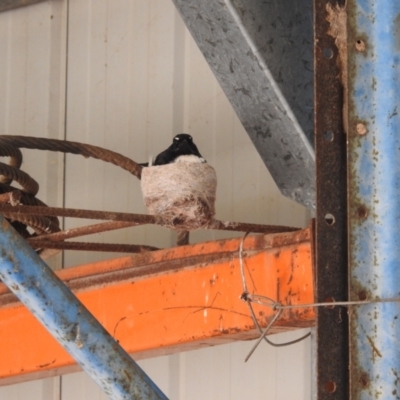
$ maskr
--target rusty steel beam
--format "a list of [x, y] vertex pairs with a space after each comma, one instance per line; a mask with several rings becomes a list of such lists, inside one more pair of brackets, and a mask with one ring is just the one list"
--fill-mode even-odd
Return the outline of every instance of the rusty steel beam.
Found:
[[[315, 103], [317, 198], [316, 227], [316, 298], [317, 302], [343, 301], [347, 300], [347, 246], [346, 177], [346, 135], [344, 129], [343, 111], [345, 90], [344, 79], [344, 61], [341, 57], [343, 48], [340, 39], [346, 40], [346, 21], [340, 13], [345, 1], [314, 0], [315, 18]], [[316, 386], [315, 390], [318, 400], [348, 400], [348, 317], [347, 310], [341, 307], [330, 308], [324, 307], [317, 310], [317, 363]]]
[[[90, 264], [57, 271], [57, 275], [67, 284], [90, 311], [122, 346], [137, 359], [230, 342], [236, 340], [246, 340], [256, 338], [258, 334], [246, 303], [240, 299], [243, 290], [239, 258], [241, 239], [236, 238], [173, 248]], [[248, 236], [244, 242], [243, 260], [249, 293], [267, 296], [284, 304], [308, 304], [314, 302], [310, 228], [296, 232], [279, 234]], [[78, 370], [74, 361], [17, 300], [4, 285], [0, 285], [0, 385], [36, 378], [41, 378]], [[310, 307], [285, 311], [270, 332], [275, 333], [314, 325], [314, 311]], [[254, 309], [260, 325], [264, 328], [276, 313], [272, 308], [255, 304]], [[31, 337], [35, 337], [35, 345], [32, 349]]]

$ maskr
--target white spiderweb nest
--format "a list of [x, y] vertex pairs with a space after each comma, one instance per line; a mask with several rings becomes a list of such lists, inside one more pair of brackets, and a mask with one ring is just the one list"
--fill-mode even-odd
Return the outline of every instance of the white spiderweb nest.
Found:
[[215, 213], [215, 206], [216, 188], [217, 180], [215, 170], [206, 163], [193, 163], [182, 162], [158, 166], [154, 166], [143, 168], [141, 178], [141, 185], [144, 201], [150, 214], [162, 216], [166, 222], [166, 226], [172, 229], [185, 230], [190, 231], [206, 227], [212, 219]]

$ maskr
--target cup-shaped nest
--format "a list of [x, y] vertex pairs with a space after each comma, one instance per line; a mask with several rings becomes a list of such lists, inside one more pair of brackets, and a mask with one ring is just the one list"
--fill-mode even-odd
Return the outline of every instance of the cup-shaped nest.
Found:
[[191, 163], [181, 162], [143, 168], [141, 179], [141, 185], [144, 201], [150, 214], [161, 216], [166, 226], [172, 229], [192, 231], [201, 228], [207, 227], [215, 213], [215, 206], [216, 188], [217, 180], [215, 170], [206, 163]]

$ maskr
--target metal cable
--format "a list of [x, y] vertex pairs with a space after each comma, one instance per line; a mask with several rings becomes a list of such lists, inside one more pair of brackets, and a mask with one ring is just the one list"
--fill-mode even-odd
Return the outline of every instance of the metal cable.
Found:
[[126, 170], [140, 179], [143, 167], [132, 160], [118, 153], [95, 146], [81, 143], [54, 139], [21, 136], [5, 135], [0, 135], [0, 147], [7, 145], [22, 148], [45, 150], [76, 154], [84, 156], [86, 158], [90, 157], [104, 161], [109, 162]]
[[[0, 193], [7, 193], [19, 190], [10, 186], [12, 181], [16, 181], [22, 186], [23, 191], [18, 201], [21, 205], [46, 206], [45, 204], [35, 197], [39, 189], [39, 184], [27, 174], [19, 169], [22, 163], [22, 155], [20, 148], [34, 149], [56, 151], [81, 155], [85, 157], [90, 157], [111, 163], [124, 169], [131, 173], [140, 179], [142, 167], [128, 158], [115, 152], [90, 145], [74, 142], [53, 139], [6, 135], [0, 135], [0, 156], [10, 157], [9, 165], [0, 162]], [[60, 231], [58, 218], [53, 216], [22, 215], [22, 214], [10, 212], [5, 212], [4, 216], [22, 233], [24, 237], [30, 237], [28, 232], [22, 225], [29, 226], [39, 235], [54, 233]]]
[[39, 188], [39, 184], [32, 178], [26, 173], [14, 167], [0, 162], [0, 174], [4, 177], [5, 181], [10, 183], [14, 180], [22, 186], [22, 190], [30, 194], [35, 195], [38, 193]]
[[[15, 168], [19, 169], [22, 163], [22, 154], [20, 150], [16, 147], [11, 145], [3, 144], [0, 147], [0, 157], [10, 157], [9, 163], [8, 165]], [[8, 178], [4, 177], [0, 177], [0, 182], [6, 184], [10, 184], [12, 180]]]

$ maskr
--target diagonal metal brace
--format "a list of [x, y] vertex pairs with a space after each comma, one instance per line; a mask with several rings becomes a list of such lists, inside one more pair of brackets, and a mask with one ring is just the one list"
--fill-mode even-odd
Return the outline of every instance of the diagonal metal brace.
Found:
[[[257, 21], [258, 11], [266, 13], [279, 6], [278, 2], [268, 2], [262, 6], [263, 10], [258, 9], [260, 2], [255, 1], [245, 2], [237, 0], [233, 1], [228, 0], [213, 2], [205, 0], [173, 0], [184, 21], [237, 114], [239, 118], [276, 183], [283, 194], [309, 208], [314, 208], [315, 183], [314, 164], [314, 151], [304, 132], [312, 129], [312, 5], [298, 9], [310, 11], [309, 20], [299, 31], [300, 34], [309, 25], [310, 43], [300, 42], [303, 53], [310, 49], [309, 74], [302, 81], [300, 93], [291, 94], [288, 89], [277, 84], [278, 77], [274, 77], [260, 47], [256, 42], [254, 35], [257, 30], [249, 27], [249, 21]], [[296, 59], [296, 71], [285, 71], [287, 85], [293, 85], [297, 75], [302, 75], [303, 59]], [[285, 15], [290, 13], [294, 24], [305, 22], [301, 12], [295, 13], [296, 6], [293, 1], [293, 7], [285, 5]], [[309, 115], [303, 122], [304, 128], [298, 122], [305, 114]], [[302, 109], [303, 104], [309, 104], [306, 98], [310, 98], [311, 105], [306, 109]], [[264, 34], [264, 43], [272, 38]], [[269, 24], [259, 24], [260, 30]], [[291, 33], [294, 41], [299, 35]], [[282, 58], [282, 51], [275, 56]], [[295, 116], [294, 110], [298, 110]]]
[[158, 400], [167, 398], [134, 361], [111, 336], [65, 285], [13, 229], [4, 218], [0, 215], [0, 278], [20, 300], [82, 367], [111, 398], [116, 400], [129, 399], [144, 399]]

